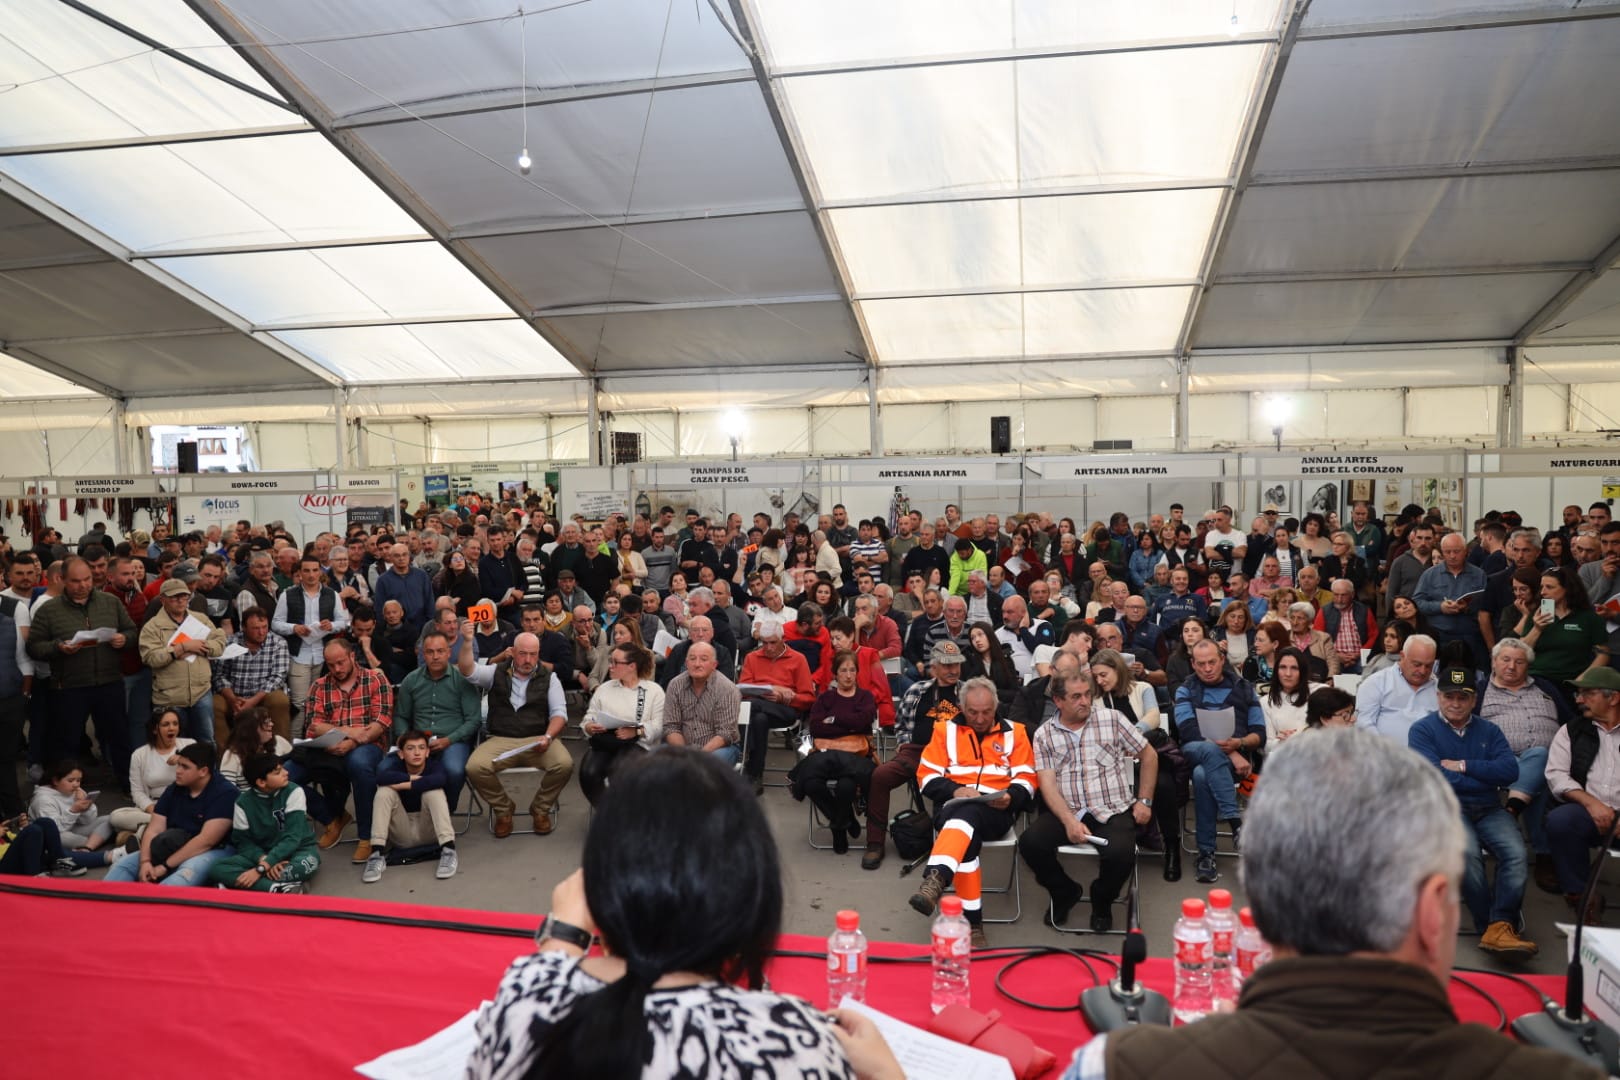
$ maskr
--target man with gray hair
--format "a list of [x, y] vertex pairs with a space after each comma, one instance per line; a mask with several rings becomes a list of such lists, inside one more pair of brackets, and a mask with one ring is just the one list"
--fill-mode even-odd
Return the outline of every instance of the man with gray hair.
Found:
[[[1561, 890], [1572, 909], [1576, 909], [1585, 883], [1591, 849], [1603, 842], [1613, 828], [1620, 803], [1620, 671], [1607, 667], [1592, 668], [1573, 681], [1580, 714], [1555, 733], [1548, 751], [1546, 781], [1557, 804], [1546, 818], [1546, 829]], [[1594, 894], [1589, 908], [1578, 915], [1589, 925], [1596, 924], [1603, 911], [1602, 898]]]
[[1405, 748], [1360, 730], [1324, 729], [1289, 739], [1271, 756], [1249, 809], [1242, 877], [1257, 926], [1272, 948], [1273, 959], [1246, 982], [1236, 1012], [1175, 1028], [1144, 1025], [1114, 1030], [1083, 1045], [1065, 1076], [1068, 1080], [1164, 1074], [1328, 1076], [1375, 1075], [1398, 1059], [1403, 1071], [1437, 1077], [1501, 1076], [1595, 1078], [1600, 1074], [1558, 1054], [1522, 1046], [1479, 1025], [1458, 1023], [1446, 990], [1455, 955], [1464, 836], [1458, 802], [1437, 771]]
[[1434, 639], [1424, 634], [1413, 634], [1405, 641], [1399, 663], [1380, 670], [1362, 681], [1357, 688], [1357, 726], [1370, 729], [1405, 746], [1410, 728], [1414, 723], [1438, 709], [1437, 686], [1434, 676], [1434, 667], [1438, 649]]
[[[1019, 838], [1018, 850], [1052, 900], [1044, 921], [1050, 926], [1062, 926], [1083, 892], [1060, 866], [1056, 851], [1064, 844], [1086, 844], [1094, 834], [1105, 840], [1099, 848], [1099, 877], [1091, 883], [1091, 931], [1104, 934], [1112, 929], [1112, 905], [1130, 876], [1136, 860], [1136, 829], [1151, 819], [1158, 772], [1158, 755], [1125, 714], [1092, 703], [1094, 687], [1089, 669], [1064, 665], [1049, 676], [1049, 695], [1058, 710], [1054, 720], [1038, 727], [1033, 741], [1038, 793], [1049, 812], [1037, 817]], [[1133, 778], [1135, 758], [1141, 760], [1140, 779]]]
[[1506, 810], [1524, 821], [1535, 858], [1535, 881], [1545, 892], [1560, 892], [1544, 826], [1549, 800], [1544, 772], [1550, 745], [1559, 727], [1575, 717], [1563, 694], [1549, 680], [1528, 675], [1536, 654], [1531, 646], [1518, 637], [1506, 637], [1493, 646], [1491, 675], [1481, 690], [1478, 714], [1500, 728], [1518, 762], [1518, 777], [1509, 787]]
[[[709, 617], [711, 622], [711, 640], [723, 647], [733, 657], [737, 651], [737, 642], [728, 619], [715, 610], [716, 606], [715, 594], [710, 588], [699, 586], [689, 590], [687, 596], [689, 619], [700, 616]], [[730, 671], [729, 660], [723, 659], [721, 671]]]

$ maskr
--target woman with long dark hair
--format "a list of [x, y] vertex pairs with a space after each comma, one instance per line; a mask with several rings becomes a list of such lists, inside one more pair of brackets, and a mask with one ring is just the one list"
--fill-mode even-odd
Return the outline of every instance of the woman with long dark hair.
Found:
[[1023, 683], [990, 623], [981, 621], [968, 624], [968, 647], [962, 678], [986, 677], [994, 683], [1002, 701], [1010, 700]]
[[592, 805], [596, 804], [610, 777], [635, 756], [649, 751], [662, 740], [662, 719], [665, 702], [664, 690], [653, 680], [654, 660], [652, 652], [628, 642], [628, 623], [624, 641], [609, 647], [609, 678], [596, 687], [580, 727], [590, 742], [579, 768], [580, 787]]
[[[467, 1077], [539, 1080], [695, 1076], [854, 1076], [830, 1022], [804, 1002], [763, 990], [765, 965], [780, 933], [783, 896], [778, 852], [759, 802], [737, 776], [713, 755], [668, 747], [629, 763], [599, 802], [587, 835], [581, 869], [557, 886], [537, 952], [515, 960], [503, 978], [494, 1003], [477, 1021], [477, 1046], [467, 1063]], [[585, 947], [592, 932], [601, 936], [602, 953], [587, 957]]]
[[435, 583], [436, 595], [449, 596], [455, 601], [458, 618], [466, 618], [468, 609], [482, 599], [481, 590], [475, 567], [466, 551], [453, 551], [446, 557], [444, 567]]

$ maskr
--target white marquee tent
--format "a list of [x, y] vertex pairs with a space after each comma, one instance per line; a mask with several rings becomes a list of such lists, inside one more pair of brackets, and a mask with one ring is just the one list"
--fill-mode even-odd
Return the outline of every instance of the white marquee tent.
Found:
[[654, 459], [730, 453], [719, 409], [748, 407], [750, 456], [986, 450], [989, 415], [1012, 415], [1016, 448], [1080, 448], [1122, 437], [1146, 449], [1192, 450], [1270, 442], [1267, 398], [1289, 394], [1288, 442], [1524, 444], [1600, 440], [1620, 419], [1620, 136], [1620, 0], [227, 0], [5, 0], [0, 46], [0, 471], [13, 476], [131, 468], [142, 427], [165, 423], [248, 423], [267, 469], [474, 459], [587, 460], [596, 429], [641, 431]]

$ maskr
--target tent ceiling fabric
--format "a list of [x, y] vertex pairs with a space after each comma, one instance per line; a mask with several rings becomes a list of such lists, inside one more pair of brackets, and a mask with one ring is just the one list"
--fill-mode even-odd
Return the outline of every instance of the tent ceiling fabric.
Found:
[[[42, 374], [0, 364], [0, 392], [63, 397], [78, 387], [119, 396], [549, 379], [559, 401], [577, 399], [580, 375], [642, 379], [675, 370], [765, 387], [788, 372], [825, 371], [837, 396], [850, 378], [885, 401], [946, 400], [996, 366], [1007, 388], [1173, 394], [1178, 360], [1257, 349], [1297, 350], [1319, 383], [1331, 350], [1372, 346], [1620, 343], [1620, 274], [1607, 273], [1620, 232], [1620, 0], [888, 0], [733, 0], [691, 3], [663, 0], [429, 0], [409, 5], [223, 0], [87, 0], [101, 19], [56, 0], [13, 0], [0, 33], [0, 349]], [[1228, 386], [1210, 370], [1193, 388]]]

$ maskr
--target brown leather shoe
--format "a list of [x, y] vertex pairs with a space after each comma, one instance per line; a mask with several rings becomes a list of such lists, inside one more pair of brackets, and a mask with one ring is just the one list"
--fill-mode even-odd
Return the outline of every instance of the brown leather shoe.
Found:
[[886, 853], [886, 847], [884, 841], [868, 841], [860, 865], [863, 870], [877, 870], [881, 865]]
[[326, 828], [318, 840], [318, 847], [323, 850], [330, 849], [338, 843], [345, 828], [354, 819], [347, 813], [343, 811]]
[[493, 828], [493, 835], [498, 839], [508, 838], [511, 834], [513, 829], [513, 816], [509, 814], [496, 815]]
[[368, 840], [363, 839], [357, 843], [352, 857], [351, 862], [355, 864], [364, 864], [368, 859], [372, 852], [372, 843]]
[[[1594, 893], [1581, 918], [1582, 923], [1591, 926], [1599, 925], [1607, 904], [1600, 894]], [[1580, 894], [1565, 894], [1564, 898], [1572, 913], [1578, 908], [1580, 901]]]
[[1559, 895], [1562, 891], [1558, 881], [1555, 864], [1550, 854], [1536, 854], [1535, 859], [1533, 877], [1535, 884], [1543, 891]]
[[1539, 948], [1532, 942], [1520, 937], [1509, 922], [1504, 920], [1491, 923], [1480, 940], [1479, 947], [1482, 951], [1509, 958], [1526, 959], [1535, 955]]
[[550, 811], [532, 811], [533, 832], [538, 835], [546, 835], [551, 833], [555, 827]]

